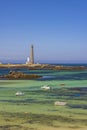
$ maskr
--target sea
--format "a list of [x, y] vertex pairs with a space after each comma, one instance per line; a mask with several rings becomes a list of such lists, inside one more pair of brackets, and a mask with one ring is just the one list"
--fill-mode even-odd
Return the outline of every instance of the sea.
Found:
[[[22, 72], [26, 74], [36, 74], [42, 76], [41, 78], [35, 79], [33, 80], [42, 81], [50, 81], [55, 80], [53, 81], [60, 80], [87, 80], [87, 70], [41, 70], [43, 69], [37, 70], [30, 70], [27, 68], [10, 68], [12, 69], [8, 68], [0, 68], [0, 75], [5, 75], [9, 73], [10, 71], [14, 71], [18, 72], [16, 71]], [[54, 65], [69, 66], [86, 66], [87, 68], [87, 64], [52, 64], [50, 65]]]

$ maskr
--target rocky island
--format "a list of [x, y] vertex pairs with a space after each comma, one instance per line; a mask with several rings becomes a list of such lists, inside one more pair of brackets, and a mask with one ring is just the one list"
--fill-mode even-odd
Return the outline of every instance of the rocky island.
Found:
[[4, 79], [2, 78], [7, 79], [31, 79], [40, 78], [41, 76], [34, 74], [25, 74], [21, 72], [10, 71], [9, 74], [1, 76], [0, 77], [0, 78]]
[[85, 66], [68, 66], [58, 65], [44, 64], [0, 64], [0, 68], [11, 68], [9, 69], [13, 68], [17, 68], [15, 69], [20, 68], [26, 68], [30, 70], [41, 70], [39, 69], [46, 70], [87, 70], [87, 67]]

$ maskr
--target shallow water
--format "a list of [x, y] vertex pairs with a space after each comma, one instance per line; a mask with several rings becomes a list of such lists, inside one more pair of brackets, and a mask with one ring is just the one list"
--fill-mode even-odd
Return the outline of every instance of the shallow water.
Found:
[[[6, 125], [11, 122], [14, 126], [14, 123], [22, 124], [25, 123], [25, 126], [32, 124], [33, 127], [38, 118], [39, 124], [51, 126], [58, 128], [55, 124], [56, 120], [56, 124], [61, 123], [60, 126], [64, 126], [65, 122], [67, 126], [67, 129], [70, 125], [72, 126], [73, 124], [73, 128], [83, 126], [87, 126], [87, 76], [87, 71], [64, 71], [44, 70], [36, 70], [20, 69], [16, 69], [16, 71], [21, 71], [25, 73], [34, 74], [38, 74], [44, 76], [40, 79], [28, 80], [0, 80], [0, 116], [2, 112], [2, 118], [0, 118], [1, 121], [6, 121], [5, 124]], [[54, 103], [56, 101], [62, 101], [67, 102], [67, 106], [55, 106]], [[47, 85], [51, 86], [51, 90], [45, 91], [41, 89], [42, 86]], [[5, 74], [9, 72], [11, 70], [1, 69], [0, 74]], [[24, 93], [24, 95], [22, 96], [16, 96], [15, 93], [17, 92], [20, 91]], [[5, 129], [4, 124], [1, 128]], [[21, 129], [17, 127], [16, 129]], [[10, 129], [10, 126], [7, 128]], [[13, 121], [12, 119], [13, 116]], [[23, 122], [22, 120], [23, 117]], [[18, 121], [19, 118], [19, 123]], [[26, 124], [27, 121], [27, 125]]]
[[43, 77], [35, 80], [44, 81], [46, 81], [51, 80], [49, 81], [54, 80], [87, 80], [87, 70], [72, 71], [71, 69], [71, 71], [63, 70], [36, 70], [22, 69], [11, 69], [7, 68], [9, 69], [4, 68], [0, 68], [0, 75], [8, 74], [10, 71], [18, 71], [28, 74], [37, 74], [42, 76]]

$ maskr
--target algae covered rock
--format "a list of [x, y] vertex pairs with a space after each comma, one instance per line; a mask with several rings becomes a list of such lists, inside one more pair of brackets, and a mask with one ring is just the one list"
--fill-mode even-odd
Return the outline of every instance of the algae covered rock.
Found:
[[2, 76], [0, 78], [13, 79], [29, 79], [40, 78], [41, 76], [40, 75], [32, 74], [27, 74], [20, 72], [10, 71], [9, 74]]

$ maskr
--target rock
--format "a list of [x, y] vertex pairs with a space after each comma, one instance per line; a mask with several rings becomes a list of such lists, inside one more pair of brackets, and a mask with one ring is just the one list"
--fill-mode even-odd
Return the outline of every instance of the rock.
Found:
[[19, 91], [14, 94], [17, 96], [23, 96], [25, 94], [23, 92]]
[[49, 86], [45, 86], [47, 85], [43, 86], [42, 85], [41, 89], [46, 90], [50, 90], [52, 88]]
[[54, 102], [54, 105], [57, 106], [64, 106], [68, 103], [67, 102], [63, 102], [58, 101]]
[[0, 76], [0, 78], [13, 79], [27, 79], [40, 78], [41, 76], [34, 74], [25, 74], [21, 72], [10, 71], [9, 74], [2, 76]]

